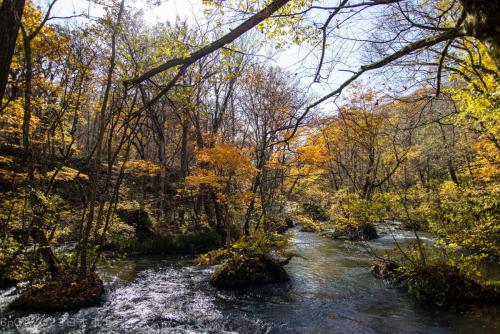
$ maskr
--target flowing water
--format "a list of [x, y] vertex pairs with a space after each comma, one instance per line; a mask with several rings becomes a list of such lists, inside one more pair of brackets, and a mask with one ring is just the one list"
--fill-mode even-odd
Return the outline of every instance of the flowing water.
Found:
[[[500, 311], [496, 308], [473, 309], [465, 313], [426, 307], [418, 303], [402, 289], [392, 287], [372, 276], [370, 272], [371, 259], [363, 245], [359, 243], [329, 240], [316, 234], [299, 232], [294, 239], [294, 250], [304, 258], [294, 258], [286, 268], [292, 278], [289, 283], [262, 287], [241, 292], [218, 291], [208, 284], [208, 279], [213, 269], [193, 266], [188, 258], [163, 259], [151, 258], [137, 258], [112, 261], [99, 269], [106, 284], [107, 294], [101, 306], [71, 312], [51, 314], [29, 313], [6, 311], [6, 306], [16, 295], [15, 289], [0, 291], [0, 332], [15, 333], [328, 333], [500, 333]], [[394, 238], [401, 240], [411, 239], [411, 234], [399, 232], [394, 236], [389, 233], [367, 244], [375, 251], [381, 252], [394, 248]]]

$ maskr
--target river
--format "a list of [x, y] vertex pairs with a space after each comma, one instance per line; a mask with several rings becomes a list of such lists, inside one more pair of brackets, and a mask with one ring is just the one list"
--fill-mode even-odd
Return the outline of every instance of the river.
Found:
[[[266, 286], [241, 292], [218, 291], [207, 283], [213, 268], [192, 266], [189, 258], [130, 258], [110, 261], [99, 269], [106, 286], [107, 294], [101, 306], [63, 313], [47, 314], [6, 311], [6, 306], [16, 295], [15, 289], [0, 291], [0, 331], [10, 333], [327, 333], [500, 333], [500, 311], [496, 308], [484, 308], [461, 312], [428, 307], [418, 303], [405, 291], [374, 278], [370, 272], [371, 259], [363, 245], [359, 243], [331, 240], [312, 233], [298, 232], [293, 241], [293, 249], [304, 258], [294, 258], [286, 268], [292, 279], [286, 284]], [[390, 234], [366, 244], [378, 252], [393, 249], [394, 241]], [[400, 233], [395, 239], [404, 240], [411, 238], [408, 234]]]

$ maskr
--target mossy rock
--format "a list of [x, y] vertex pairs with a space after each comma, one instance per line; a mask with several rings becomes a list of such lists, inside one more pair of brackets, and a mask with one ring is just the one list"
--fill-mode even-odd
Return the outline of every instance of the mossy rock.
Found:
[[338, 239], [356, 241], [363, 241], [370, 240], [378, 238], [378, 234], [376, 230], [375, 225], [371, 223], [363, 223], [345, 222], [336, 226], [332, 234], [331, 234], [334, 239]]
[[73, 310], [96, 305], [100, 303], [105, 292], [103, 283], [96, 273], [91, 273], [86, 277], [78, 280], [78, 276], [69, 272], [65, 272], [57, 277], [40, 285], [35, 286], [25, 291], [8, 306], [13, 309], [36, 311], [64, 311]]
[[276, 260], [265, 257], [233, 257], [220, 264], [211, 277], [210, 282], [213, 286], [223, 289], [236, 289], [273, 283], [285, 282], [289, 280], [289, 276], [281, 264]]
[[387, 279], [393, 283], [402, 285], [421, 302], [441, 306], [457, 306], [471, 304], [494, 303], [498, 303], [500, 295], [494, 287], [487, 287], [480, 284], [462, 273], [455, 267], [446, 264], [418, 265], [400, 265], [392, 261], [386, 260], [381, 260], [376, 262], [372, 268], [372, 272], [376, 278]]
[[316, 202], [306, 202], [301, 205], [304, 211], [304, 212], [315, 220], [324, 222], [328, 220], [330, 218], [329, 217], [325, 209], [320, 203]]
[[0, 289], [6, 289], [16, 285], [18, 282], [18, 281], [12, 278], [7, 275], [3, 276], [0, 276]]
[[323, 230], [323, 224], [317, 221], [316, 221], [309, 217], [304, 215], [299, 215], [295, 218], [297, 218], [297, 222], [300, 227], [300, 231], [303, 232], [319, 232]]
[[153, 233], [154, 219], [148, 210], [143, 208], [119, 208], [116, 212], [118, 217], [126, 224], [135, 228], [135, 233], [136, 237], [141, 238], [150, 237]]
[[467, 277], [463, 274], [455, 267], [447, 265], [441, 265], [418, 266], [401, 277], [403, 284], [407, 287], [408, 291], [424, 302], [440, 306], [490, 302], [494, 301], [498, 302], [500, 295], [494, 290], [487, 289], [472, 279]]
[[291, 228], [295, 227], [295, 225], [294, 220], [290, 217], [286, 217], [285, 220], [285, 224], [287, 228]]

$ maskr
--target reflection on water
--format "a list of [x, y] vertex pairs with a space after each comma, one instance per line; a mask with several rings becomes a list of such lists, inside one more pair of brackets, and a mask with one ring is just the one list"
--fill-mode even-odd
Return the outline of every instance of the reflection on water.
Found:
[[[111, 261], [101, 268], [101, 275], [105, 281], [108, 292], [101, 306], [68, 313], [44, 314], [33, 314], [18, 312], [5, 312], [5, 305], [16, 296], [13, 289], [0, 292], [0, 331], [11, 333], [251, 333], [491, 333], [500, 332], [499, 310], [494, 308], [476, 310], [463, 314], [456, 312], [427, 308], [417, 303], [404, 291], [388, 286], [382, 281], [373, 278], [369, 269], [371, 260], [362, 244], [327, 239], [311, 233], [298, 233], [294, 241], [294, 250], [305, 258], [294, 258], [287, 267], [292, 281], [281, 285], [272, 285], [243, 292], [223, 292], [210, 287], [207, 282], [212, 269], [192, 266], [187, 258], [167, 259], [142, 258]], [[386, 234], [368, 245], [376, 251], [382, 252], [393, 247], [393, 235]], [[395, 238], [402, 240], [410, 237], [402, 232]]]

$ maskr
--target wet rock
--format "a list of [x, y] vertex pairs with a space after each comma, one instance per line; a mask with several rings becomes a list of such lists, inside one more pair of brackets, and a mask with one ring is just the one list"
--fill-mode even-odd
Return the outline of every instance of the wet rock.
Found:
[[2, 275], [1, 277], [0, 275], [0, 289], [6, 289], [10, 287], [15, 286], [18, 282], [18, 281], [6, 275]]
[[33, 287], [25, 291], [8, 306], [13, 309], [36, 311], [64, 311], [73, 310], [96, 305], [100, 303], [101, 299], [105, 292], [103, 283], [96, 273], [91, 273], [86, 277], [78, 280], [78, 276], [70, 272], [64, 272], [51, 280], [39, 285]]
[[272, 283], [285, 282], [289, 280], [289, 276], [283, 267], [281, 263], [274, 259], [263, 257], [232, 257], [217, 267], [211, 278], [210, 283], [217, 288], [228, 289], [235, 289]]
[[356, 241], [363, 241], [370, 240], [378, 238], [378, 234], [374, 224], [370, 223], [357, 223], [345, 222], [347, 223], [338, 224], [335, 228], [331, 235], [334, 239], [338, 239]]
[[286, 217], [285, 220], [285, 225], [287, 228], [291, 228], [295, 227], [295, 225], [293, 219], [290, 217]]

